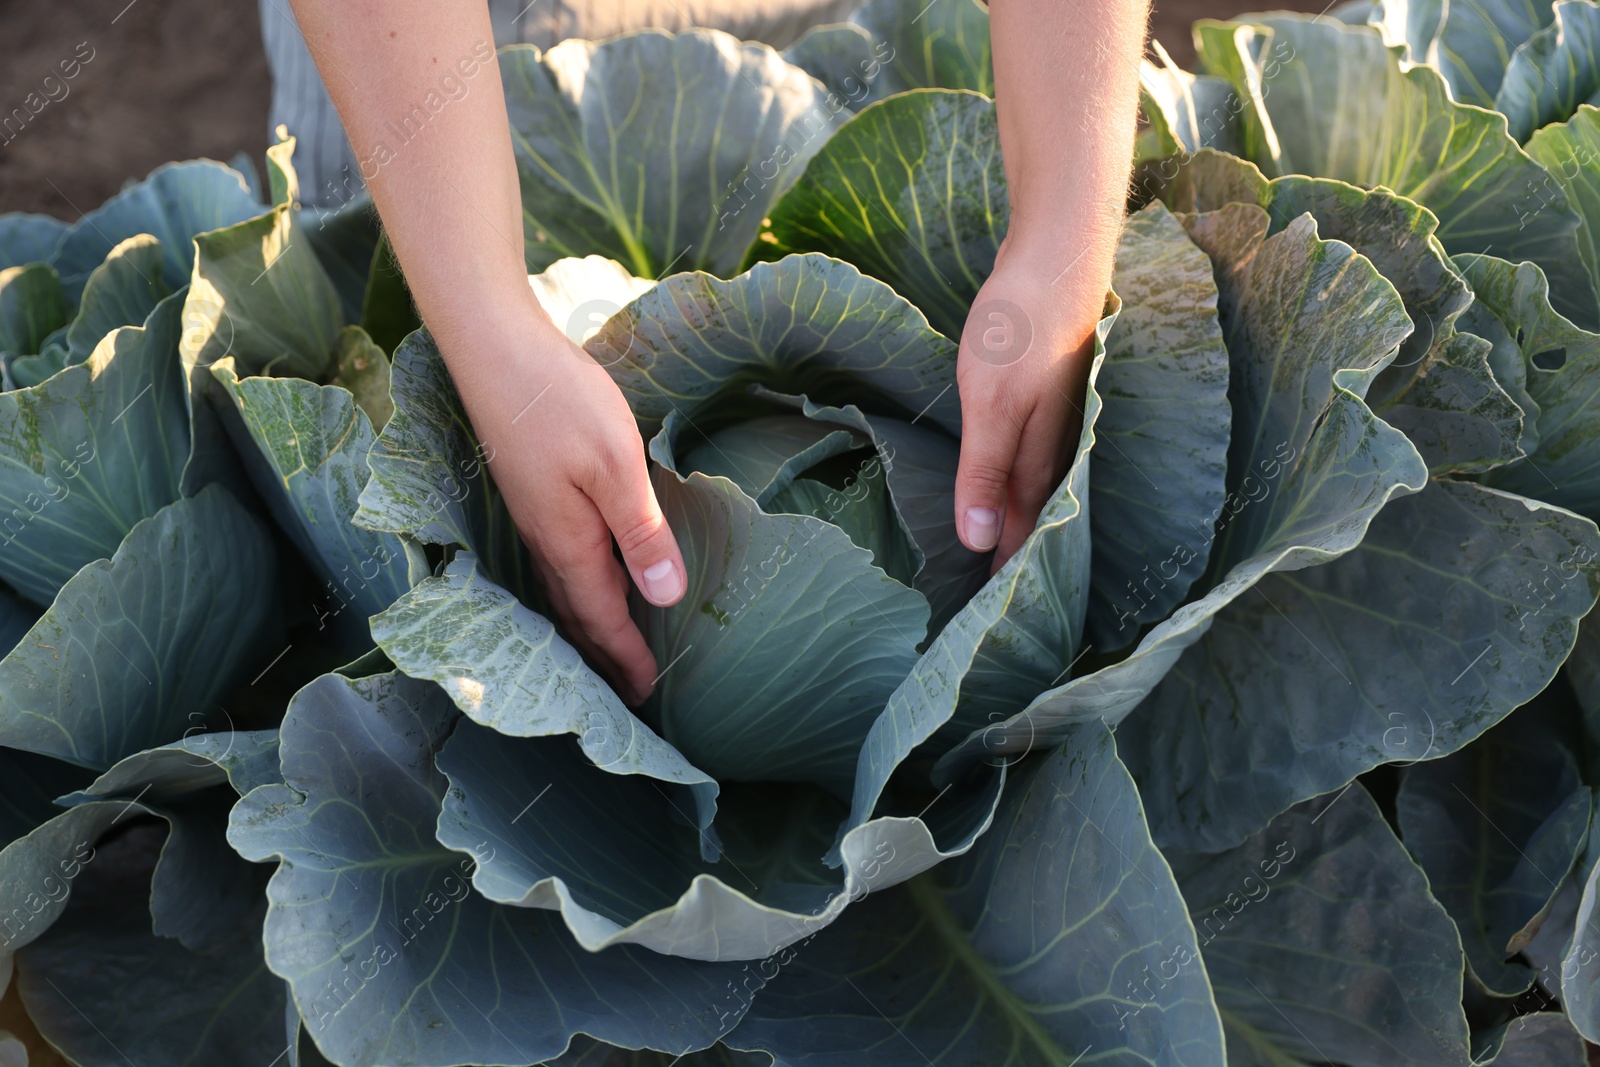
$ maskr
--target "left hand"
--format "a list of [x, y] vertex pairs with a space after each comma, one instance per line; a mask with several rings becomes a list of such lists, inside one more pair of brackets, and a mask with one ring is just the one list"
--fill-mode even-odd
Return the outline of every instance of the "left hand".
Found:
[[1038, 257], [1012, 246], [1009, 238], [1001, 244], [994, 271], [977, 294], [960, 340], [957, 373], [963, 427], [955, 499], [956, 525], [961, 542], [975, 552], [995, 550], [993, 569], [998, 570], [1032, 533], [1043, 506], [1065, 475], [1079, 438], [1095, 329], [1104, 308], [1104, 293], [1050, 270], [1060, 259], [1060, 247]]

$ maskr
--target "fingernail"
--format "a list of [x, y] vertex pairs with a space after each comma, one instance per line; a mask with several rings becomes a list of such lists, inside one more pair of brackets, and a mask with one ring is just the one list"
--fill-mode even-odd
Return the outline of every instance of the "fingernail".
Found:
[[971, 507], [965, 511], [965, 532], [968, 543], [978, 551], [989, 551], [997, 545], [999, 532], [999, 515], [996, 509], [984, 507]]
[[674, 561], [668, 559], [659, 562], [641, 571], [646, 598], [658, 606], [666, 606], [676, 601], [684, 591], [685, 584], [682, 574]]

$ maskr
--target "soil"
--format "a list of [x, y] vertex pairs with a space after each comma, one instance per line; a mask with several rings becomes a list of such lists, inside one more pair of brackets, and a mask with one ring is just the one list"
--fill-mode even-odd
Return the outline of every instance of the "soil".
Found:
[[[0, 120], [29, 101], [46, 104], [22, 126], [0, 127], [0, 211], [34, 211], [73, 219], [163, 162], [204, 156], [225, 160], [242, 150], [258, 162], [268, 142], [267, 117], [269, 80], [262, 50], [258, 10], [255, 0], [75, 0], [0, 0], [0, 34], [5, 62], [0, 64]], [[1156, 0], [1151, 30], [1181, 65], [1192, 64], [1193, 54], [1187, 27], [1195, 19], [1236, 14], [1240, 0]], [[1276, 5], [1319, 12], [1327, 0], [1294, 0]], [[63, 61], [76, 76], [61, 80]]]

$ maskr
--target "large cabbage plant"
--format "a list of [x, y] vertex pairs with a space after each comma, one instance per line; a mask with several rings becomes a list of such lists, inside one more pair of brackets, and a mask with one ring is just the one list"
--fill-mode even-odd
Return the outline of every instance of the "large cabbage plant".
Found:
[[[1341, 23], [1273, 16], [1196, 27], [1205, 74], [1148, 65], [1138, 174], [1068, 472], [1021, 551], [996, 572], [956, 541], [950, 515], [962, 417], [953, 377], [959, 332], [1009, 223], [982, 8], [875, 0], [852, 23], [817, 28], [784, 55], [707, 31], [502, 50], [535, 295], [626, 395], [691, 579], [677, 607], [634, 606], [662, 673], [648, 703], [628, 708], [553, 626], [471, 425], [363, 203], [326, 215], [300, 211], [289, 139], [267, 153], [267, 182], [206, 160], [161, 169], [71, 227], [29, 215], [0, 217], [0, 950], [0, 1062], [389, 1065], [1262, 1063], [1579, 1065], [1600, 1024], [1594, 923], [1598, 647], [1585, 618], [1600, 589], [1600, 462], [1592, 381], [1600, 365], [1583, 184], [1534, 149], [1552, 122], [1581, 130], [1591, 3], [1477, 5], [1508, 42], [1496, 68], [1455, 6], [1341, 8]], [[1564, 89], [1513, 106], [1529, 67]], [[1537, 212], [1507, 205], [1526, 180], [1551, 191]], [[1490, 104], [1538, 130], [1525, 152]]]

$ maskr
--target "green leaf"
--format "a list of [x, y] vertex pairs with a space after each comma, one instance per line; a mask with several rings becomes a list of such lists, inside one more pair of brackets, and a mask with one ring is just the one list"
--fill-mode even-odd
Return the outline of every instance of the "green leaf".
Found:
[[194, 368], [190, 379], [203, 387], [202, 369], [230, 355], [244, 375], [272, 374], [322, 380], [332, 371], [336, 335], [345, 321], [337, 294], [290, 205], [282, 205], [257, 218], [196, 237], [197, 256], [183, 316], [182, 350], [185, 367]]
[[848, 101], [865, 101], [882, 68], [877, 56], [891, 54], [886, 44], [876, 42], [871, 34], [860, 26], [850, 23], [830, 23], [812, 27], [782, 54], [785, 61], [804, 70], [819, 81], [836, 97]]
[[[789, 191], [770, 210], [770, 223], [750, 250], [750, 258], [775, 259], [793, 252], [820, 252], [843, 259], [890, 285], [924, 312], [932, 325], [949, 338], [959, 338], [971, 303], [992, 268], [1008, 222], [1009, 198], [999, 148], [994, 101], [972, 93], [929, 89], [912, 92], [875, 104], [848, 121], [828, 140]], [[945, 6], [971, 5], [971, 0], [942, 0]]]
[[960, 415], [955, 383], [956, 345], [932, 329], [923, 315], [886, 284], [865, 276], [848, 264], [817, 253], [758, 264], [727, 282], [699, 272], [668, 277], [610, 318], [583, 348], [609, 370], [627, 398], [644, 434], [653, 435], [673, 409], [692, 416], [698, 404], [757, 383], [783, 393], [804, 394], [821, 403], [853, 403], [872, 412], [871, 397], [881, 397], [877, 413], [924, 417], [947, 432], [959, 434]]
[[682, 600], [666, 609], [639, 605], [642, 627], [658, 663], [666, 667], [645, 710], [671, 744], [719, 780], [811, 781], [848, 794], [862, 740], [889, 697], [917, 659], [916, 648], [926, 637], [929, 609], [926, 600], [876, 567], [872, 555], [831, 522], [810, 515], [768, 514], [728, 479], [661, 472], [654, 479], [656, 494], [683, 553], [690, 584]]
[[121, 242], [90, 275], [84, 288], [78, 312], [68, 328], [66, 336], [66, 363], [73, 364], [85, 362], [104, 337], [118, 327], [143, 324], [158, 305], [171, 291], [161, 277], [162, 250], [158, 241], [148, 235], [139, 235]]
[[988, 10], [973, 0], [940, 0], [931, 4], [923, 0], [871, 0], [854, 15], [854, 21], [891, 49], [887, 55], [878, 55], [883, 64], [882, 73], [873, 86], [874, 99], [918, 88], [965, 89], [991, 96], [995, 93]]
[[362, 320], [372, 265], [376, 259], [382, 232], [379, 218], [368, 193], [363, 190], [350, 197], [347, 191], [335, 197], [344, 200], [337, 209], [330, 210], [321, 206], [298, 210], [299, 229], [304, 233], [338, 297], [342, 315], [341, 321], [358, 322]]
[[0, 215], [0, 269], [34, 263], [49, 262], [62, 236], [69, 225], [51, 216], [15, 212]]
[[[700, 829], [707, 830], [716, 809], [717, 783], [639, 720], [543, 616], [534, 613], [480, 572], [474, 556], [461, 552], [441, 575], [427, 578], [370, 621], [374, 640], [407, 675], [436, 681], [469, 718], [501, 733], [522, 738], [569, 734], [577, 736], [586, 755], [597, 766], [619, 776], [639, 774], [684, 787], [693, 795]], [[714, 839], [708, 836], [702, 847], [714, 855]]]
[[[427, 1067], [466, 1063], [531, 1063], [559, 1055], [578, 1031], [615, 1044], [683, 1052], [712, 1045], [738, 1016], [720, 1023], [716, 1006], [739, 967], [678, 959], [626, 946], [590, 954], [576, 947], [554, 911], [497, 905], [474, 893], [468, 883], [477, 860], [439, 844], [431, 831], [449, 787], [432, 760], [457, 716], [445, 694], [429, 683], [390, 675], [354, 681], [327, 675], [298, 692], [281, 730], [283, 785], [262, 785], [235, 807], [228, 840], [248, 858], [282, 860], [268, 887], [269, 908], [264, 933], [270, 967], [288, 980], [309, 1032], [329, 1059], [342, 1063], [404, 1062]], [[493, 845], [475, 841], [474, 855], [490, 855]]]
[[1452, 101], [1445, 79], [1431, 67], [1415, 66], [1401, 72], [1398, 60], [1371, 31], [1340, 26], [1337, 22], [1284, 14], [1254, 18], [1251, 25], [1202, 23], [1197, 42], [1206, 65], [1229, 75], [1237, 91], [1252, 98], [1263, 122], [1262, 144], [1251, 148], [1249, 157], [1270, 176], [1297, 173], [1345, 181], [1364, 188], [1385, 187], [1428, 208], [1439, 220], [1437, 237], [1449, 254], [1494, 252], [1508, 258], [1533, 260], [1558, 280], [1562, 312], [1587, 323], [1598, 319], [1595, 293], [1578, 254], [1577, 217], [1559, 189], [1545, 191], [1547, 172], [1519, 149], [1497, 114]]
[[1600, 536], [1590, 522], [1563, 510], [1470, 483], [1438, 481], [1417, 494], [1394, 499], [1377, 515], [1358, 548], [1322, 566], [1272, 575], [1222, 612], [1118, 731], [1124, 758], [1139, 781], [1156, 840], [1167, 847], [1213, 850], [1232, 846], [1299, 801], [1337, 788], [1384, 761], [1436, 758], [1456, 751], [1544, 688], [1572, 647], [1578, 622], [1596, 599]]
[[9, 652], [32, 626], [41, 613], [41, 609], [21, 598], [8, 588], [0, 585], [0, 658]]
[[47, 336], [68, 323], [72, 311], [63, 296], [55, 270], [44, 263], [0, 269], [0, 350], [12, 354], [32, 354], [40, 351]]
[[[1141, 162], [1198, 152], [1207, 147], [1235, 154], [1242, 151], [1239, 120], [1244, 104], [1227, 79], [1215, 76], [1195, 75], [1176, 66], [1159, 42], [1153, 40], [1150, 45], [1164, 63], [1159, 67], [1145, 59], [1140, 64], [1141, 113], [1149, 123], [1149, 134], [1143, 135], [1145, 147], [1135, 154]], [[1170, 168], [1164, 168], [1159, 173], [1164, 177]]]
[[471, 549], [489, 578], [528, 602], [540, 603], [527, 553], [486, 467], [493, 447], [479, 444], [434, 339], [424, 330], [411, 334], [395, 353], [390, 372], [394, 413], [366, 454], [371, 476], [362, 490], [352, 522], [360, 528], [408, 536], [425, 544], [462, 545]]
[[236, 171], [208, 159], [164, 164], [67, 228], [50, 260], [60, 274], [69, 302], [76, 303], [91, 272], [125, 239], [144, 233], [156, 238], [162, 250], [162, 280], [171, 292], [189, 283], [194, 260], [194, 238], [203, 233], [232, 225], [262, 214], [263, 208]]
[[1551, 0], [1471, 0], [1467, 3], [1451, 3], [1445, 0], [1388, 0], [1377, 7], [1371, 19], [1389, 44], [1406, 46], [1411, 63], [1428, 64], [1438, 69], [1449, 84], [1454, 100], [1484, 108], [1496, 107], [1497, 95], [1521, 46], [1551, 22]]
[[1586, 0], [1564, 0], [1553, 5], [1553, 21], [1518, 44], [1507, 65], [1492, 106], [1507, 116], [1509, 132], [1517, 141], [1525, 143], [1541, 128], [1570, 119], [1584, 103], [1593, 103], [1600, 92], [1600, 8]]
[[775, 975], [762, 968], [752, 1008], [728, 1041], [736, 1047], [767, 1050], [786, 1066], [856, 1065], [868, 1049], [874, 1064], [981, 1063], [988, 1065], [1068, 1064], [1076, 1057], [1180, 1065], [1223, 1064], [1221, 1028], [1192, 924], [1167, 864], [1149, 841], [1134, 785], [1116, 758], [1110, 731], [1097, 723], [1074, 730], [1061, 750], [1033, 763], [1009, 788], [993, 829], [970, 853], [901, 888], [868, 896], [833, 927], [773, 959]]
[[1357, 1067], [1385, 1067], [1397, 1063], [1456, 1067], [1467, 1062], [1468, 1025], [1461, 1008], [1463, 962], [1458, 935], [1447, 914], [1429, 894], [1427, 879], [1407, 854], [1364, 789], [1357, 785], [1329, 800], [1312, 801], [1290, 810], [1234, 849], [1216, 854], [1167, 854], [1200, 938], [1201, 950], [1228, 1035], [1228, 1063], [1250, 1065], [1335, 1062]]
[[1600, 520], [1600, 450], [1591, 445], [1600, 433], [1600, 409], [1591, 401], [1600, 384], [1600, 336], [1579, 329], [1552, 309], [1545, 276], [1530, 262], [1517, 265], [1483, 255], [1455, 260], [1475, 292], [1478, 304], [1501, 321], [1523, 352], [1527, 391], [1537, 406], [1537, 446], [1524, 461], [1492, 472], [1486, 480], [1491, 485], [1565, 507]]
[[[864, 449], [866, 442], [848, 430], [800, 415], [777, 414], [753, 417], [716, 431], [690, 446], [681, 460], [662, 464], [682, 476], [694, 473], [727, 479], [767, 510], [781, 511], [770, 503], [811, 467], [826, 460]], [[671, 412], [662, 433], [670, 435], [686, 421]]]
[[275, 552], [264, 528], [220, 487], [211, 487], [195, 497], [179, 500], [135, 524], [111, 558], [90, 562], [63, 586], [49, 609], [0, 665], [0, 744], [54, 756], [86, 767], [106, 768], [126, 755], [176, 739], [193, 711], [209, 715], [219, 699], [271, 653], [277, 596]]
[[40, 386], [0, 394], [0, 539], [0, 575], [34, 603], [48, 605], [62, 586], [87, 563], [112, 556], [134, 525], [179, 497], [179, 479], [190, 448], [183, 385], [175, 360], [182, 296], [172, 296], [153, 312], [146, 326], [121, 328], [105, 338], [86, 363], [67, 368]]
[[409, 289], [388, 239], [383, 236], [373, 256], [364, 294], [359, 323], [375, 344], [386, 353], [393, 353], [408, 334], [422, 326]]
[[130, 1062], [172, 1064], [267, 1063], [283, 1052], [284, 987], [263, 961], [260, 937], [261, 907], [233, 924], [229, 939], [207, 954], [192, 952], [176, 941], [153, 933], [143, 907], [128, 907], [143, 895], [144, 879], [128, 873], [129, 862], [108, 856], [85, 866], [84, 883], [58, 923], [19, 954], [17, 983], [21, 997], [41, 1034], [78, 1064], [110, 1067]]
[[1090, 541], [1084, 506], [1088, 491], [1089, 458], [1102, 405], [1096, 383], [1104, 364], [1105, 339], [1115, 319], [1115, 309], [1098, 323], [1084, 406], [1083, 427], [1069, 473], [1044, 506], [1033, 534], [932, 640], [870, 730], [858, 760], [851, 815], [840, 834], [866, 823], [882, 798], [893, 773], [913, 750], [938, 733], [955, 740], [984, 724], [1007, 715], [1064, 674], [1079, 647], [1089, 591]]
[[1089, 508], [1093, 557], [1086, 640], [1104, 654], [1136, 640], [1141, 625], [1167, 617], [1204, 571], [1213, 536], [1213, 523], [1224, 503], [1231, 415], [1228, 397], [1229, 357], [1217, 316], [1218, 293], [1210, 259], [1191, 242], [1180, 222], [1158, 203], [1129, 218], [1117, 248], [1113, 284], [1124, 306], [1107, 339], [1107, 358], [1096, 387], [1107, 401], [1095, 434], [1104, 443], [1092, 453]]
[[1567, 122], [1547, 126], [1535, 132], [1525, 146], [1527, 153], [1544, 166], [1548, 174], [1542, 187], [1547, 193], [1559, 189], [1581, 219], [1578, 234], [1579, 254], [1591, 280], [1600, 286], [1600, 176], [1600, 156], [1600, 110], [1583, 103]]
[[508, 46], [499, 56], [522, 195], [526, 261], [532, 273], [563, 257], [596, 253], [615, 258], [640, 277], [656, 277], [676, 268], [733, 273], [774, 198], [794, 179], [837, 122], [842, 106], [803, 71], [788, 64], [766, 45], [740, 42], [718, 30], [672, 35], [649, 30], [601, 42], [568, 41], [543, 54], [531, 46]]
[[[278, 523], [315, 570], [328, 597], [363, 620], [391, 605], [408, 587], [409, 554], [400, 536], [364, 529], [349, 522], [369, 474], [366, 459], [376, 436], [366, 415], [346, 389], [292, 378], [235, 377], [233, 357], [226, 357], [210, 370], [231, 399], [238, 417], [240, 455], [245, 456], [254, 483]], [[367, 342], [372, 357], [387, 367], [387, 359]]]
[[1483, 1067], [1585, 1067], [1587, 1060], [1584, 1042], [1565, 1015], [1557, 1011], [1543, 1011], [1521, 1015], [1487, 1033], [1474, 1036], [1474, 1063]]
[[1532, 987], [1533, 970], [1512, 958], [1535, 934], [1588, 835], [1591, 793], [1580, 781], [1576, 761], [1563, 743], [1557, 724], [1530, 706], [1455, 754], [1409, 767], [1404, 773], [1396, 802], [1400, 830], [1407, 846], [1428, 876], [1434, 893], [1459, 927], [1471, 974], [1493, 995], [1517, 996]]
[[351, 393], [356, 404], [368, 418], [375, 432], [380, 432], [394, 412], [390, 391], [390, 361], [361, 326], [349, 325], [340, 330], [335, 342], [335, 373], [329, 384], [342, 387]]
[[[1376, 417], [1361, 398], [1410, 329], [1397, 294], [1368, 261], [1341, 243], [1319, 241], [1313, 219], [1301, 217], [1280, 233], [1266, 238], [1267, 212], [1251, 205], [1236, 204], [1186, 219], [1190, 235], [1212, 260], [1231, 366], [1229, 393], [1233, 430], [1229, 451], [1228, 493], [1217, 521], [1207, 571], [1188, 602], [1147, 632], [1128, 658], [1066, 682], [1046, 680], [1023, 699], [1032, 703], [988, 726], [943, 757], [942, 774], [994, 754], [1016, 755], [1049, 743], [1069, 724], [1097, 717], [1115, 723], [1135, 708], [1232, 602], [1260, 602], [1250, 591], [1269, 573], [1311, 567], [1355, 549], [1378, 510], [1398, 494], [1419, 490], [1427, 481], [1421, 458], [1403, 435]], [[1141, 600], [1160, 586], [1140, 590]], [[1254, 650], [1241, 663], [1259, 658]]]

